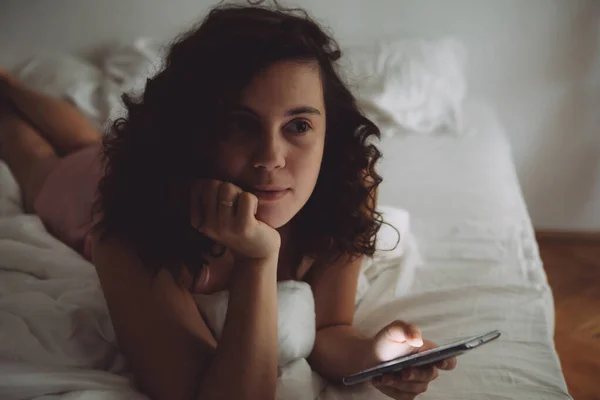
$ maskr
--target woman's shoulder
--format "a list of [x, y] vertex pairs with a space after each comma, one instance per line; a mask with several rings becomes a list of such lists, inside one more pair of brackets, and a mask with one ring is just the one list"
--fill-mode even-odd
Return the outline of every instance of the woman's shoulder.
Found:
[[[138, 255], [139, 254], [132, 242], [122, 235], [102, 235], [95, 232], [90, 233], [92, 247], [92, 255], [91, 260], [96, 269], [101, 281], [108, 281], [119, 280], [132, 283], [142, 280], [153, 280], [157, 279], [160, 281], [166, 280], [171, 281], [167, 269], [156, 272], [146, 266], [143, 261]], [[191, 276], [186, 268], [181, 268], [181, 273], [171, 273], [172, 278], [177, 286], [181, 286], [188, 288], [191, 281]]]
[[98, 271], [106, 272], [117, 271], [122, 274], [127, 273], [142, 273], [145, 269], [141, 260], [137, 255], [131, 242], [121, 235], [111, 234], [103, 234], [100, 232], [92, 231], [87, 235], [91, 244], [91, 260], [93, 264]]
[[[91, 260], [95, 267], [112, 276], [113, 272], [120, 275], [147, 275], [151, 272], [144, 265], [142, 261], [138, 256], [133, 244], [121, 235], [103, 235], [99, 232], [93, 232], [89, 233], [91, 244]], [[235, 261], [233, 255], [227, 251], [219, 257], [207, 257], [205, 265], [195, 267], [182, 265], [178, 274], [174, 274], [180, 284], [192, 293], [205, 294], [210, 294], [230, 289], [229, 285], [232, 275], [235, 271]], [[297, 266], [289, 265], [279, 265], [278, 281], [286, 280], [305, 281], [309, 274], [318, 264], [314, 258], [304, 255]]]

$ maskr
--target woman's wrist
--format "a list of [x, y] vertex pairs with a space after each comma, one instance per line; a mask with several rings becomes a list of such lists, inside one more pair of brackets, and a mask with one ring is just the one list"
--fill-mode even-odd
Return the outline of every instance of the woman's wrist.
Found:
[[248, 273], [252, 273], [277, 270], [279, 254], [280, 253], [276, 252], [267, 257], [256, 259], [254, 258], [236, 257], [235, 261], [236, 273], [243, 271], [247, 271]]
[[271, 257], [267, 259], [253, 259], [241, 258], [235, 260], [235, 267], [232, 276], [230, 285], [230, 289], [233, 293], [239, 290], [251, 292], [255, 290], [263, 291], [266, 285], [275, 285], [277, 281], [277, 257]]

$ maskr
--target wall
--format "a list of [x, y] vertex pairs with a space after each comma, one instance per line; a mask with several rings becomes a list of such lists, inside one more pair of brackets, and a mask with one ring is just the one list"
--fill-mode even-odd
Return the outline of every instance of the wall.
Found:
[[[431, 36], [451, 34], [463, 39], [470, 51], [469, 72], [471, 93], [486, 98], [495, 105], [509, 133], [524, 194], [536, 228], [600, 230], [600, 2], [593, 0], [372, 0], [295, 0], [295, 4], [305, 7], [320, 20], [331, 27], [342, 44], [379, 36]], [[215, 2], [207, 0], [115, 0], [93, 1], [65, 0], [0, 0], [0, 63], [10, 66], [33, 54], [83, 50], [92, 45], [119, 38], [127, 40], [144, 34], [165, 40], [197, 20]]]

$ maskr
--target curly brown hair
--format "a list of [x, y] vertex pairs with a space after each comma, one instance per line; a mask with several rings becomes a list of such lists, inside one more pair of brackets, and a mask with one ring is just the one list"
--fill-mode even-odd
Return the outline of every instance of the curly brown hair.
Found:
[[185, 264], [195, 275], [216, 246], [213, 241], [193, 228], [190, 223], [189, 202], [191, 181], [205, 176], [215, 142], [224, 130], [228, 104], [261, 70], [274, 63], [285, 60], [312, 61], [318, 63], [323, 81], [325, 109], [327, 114], [324, 155], [316, 187], [307, 203], [292, 220], [292, 233], [302, 253], [326, 263], [345, 255], [374, 255], [375, 237], [382, 223], [381, 216], [375, 209], [375, 194], [381, 179], [373, 167], [382, 155], [370, 139], [381, 136], [379, 130], [358, 108], [354, 97], [338, 74], [336, 62], [341, 56], [337, 43], [302, 10], [251, 4], [250, 6], [221, 5], [213, 9], [197, 27], [179, 37], [170, 47], [164, 68], [146, 84], [145, 90], [139, 98], [123, 95], [128, 117], [116, 120], [104, 140], [105, 174], [99, 185], [99, 199], [96, 209], [102, 216], [95, 229], [103, 235], [120, 234], [129, 240], [146, 266], [156, 272], [164, 267], [177, 277]]

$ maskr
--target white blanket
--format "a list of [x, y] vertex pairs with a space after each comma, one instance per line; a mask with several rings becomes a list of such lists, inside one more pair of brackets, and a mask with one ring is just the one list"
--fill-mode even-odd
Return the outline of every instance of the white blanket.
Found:
[[125, 375], [123, 358], [116, 349], [114, 335], [94, 268], [75, 252], [47, 233], [37, 216], [21, 213], [18, 187], [5, 164], [0, 161], [0, 398], [4, 400], [38, 398], [44, 395], [65, 394], [60, 398], [75, 399], [83, 393], [90, 394], [86, 399], [136, 399], [136, 395]]
[[[5, 164], [0, 162], [0, 399], [7, 400], [60, 398], [65, 399], [132, 399], [145, 397], [134, 388], [123, 357], [118, 350], [114, 332], [94, 267], [75, 252], [48, 234], [37, 216], [22, 214], [17, 185]], [[376, 296], [381, 288], [371, 286], [379, 281], [379, 276], [386, 275], [391, 297], [411, 286], [415, 270], [422, 261], [408, 227], [408, 215], [402, 211], [384, 207], [385, 216], [403, 235], [401, 243], [394, 251], [377, 253], [376, 257], [364, 263], [359, 311], [370, 315], [378, 304], [365, 298]], [[316, 375], [303, 358], [285, 365], [278, 386], [278, 399], [317, 399], [326, 387], [326, 382]], [[385, 250], [396, 244], [396, 232], [388, 227], [380, 236], [379, 243]], [[379, 327], [389, 322], [384, 318]], [[279, 307], [289, 306], [284, 301]]]
[[[36, 216], [20, 214], [17, 187], [4, 163], [0, 163], [0, 398], [4, 400], [31, 399], [141, 399], [145, 397], [134, 389], [123, 358], [117, 350], [113, 331], [93, 266], [47, 233]], [[483, 263], [475, 257], [452, 260], [440, 258], [439, 254], [427, 264], [415, 269], [415, 282], [400, 271], [411, 267], [396, 260], [395, 268], [389, 264], [373, 278], [356, 310], [356, 326], [367, 334], [372, 334], [393, 319], [405, 319], [419, 324], [428, 338], [441, 341], [498, 328], [504, 333], [502, 339], [460, 359], [458, 370], [442, 374], [422, 399], [568, 399], [552, 343], [552, 314], [547, 312], [551, 297], [548, 286], [525, 275], [513, 275], [504, 265], [515, 260], [500, 258]], [[283, 388], [279, 398], [294, 399], [383, 398], [368, 385], [349, 388], [326, 386], [302, 359], [288, 365], [282, 373]], [[403, 259], [420, 259], [408, 257], [412, 249], [404, 248]], [[398, 292], [398, 287], [409, 287], [409, 293]], [[452, 279], [451, 271], [462, 279]]]

